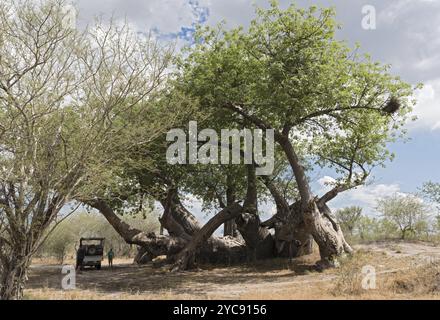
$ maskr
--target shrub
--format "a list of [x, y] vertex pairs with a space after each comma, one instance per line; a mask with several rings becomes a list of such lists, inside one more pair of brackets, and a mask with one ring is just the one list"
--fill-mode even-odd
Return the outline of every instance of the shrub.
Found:
[[[46, 240], [39, 250], [38, 256], [43, 257], [51, 257], [55, 258], [62, 264], [67, 256], [74, 257], [81, 237], [105, 237], [105, 249], [113, 248], [116, 256], [123, 256], [128, 257], [133, 255], [133, 248], [125, 242], [107, 221], [104, 217], [97, 213], [78, 212], [60, 223], [48, 236]], [[147, 232], [157, 232], [159, 227], [157, 216], [154, 212], [149, 212], [144, 214], [145, 218], [141, 215], [128, 215], [123, 217], [123, 220], [132, 226]]]

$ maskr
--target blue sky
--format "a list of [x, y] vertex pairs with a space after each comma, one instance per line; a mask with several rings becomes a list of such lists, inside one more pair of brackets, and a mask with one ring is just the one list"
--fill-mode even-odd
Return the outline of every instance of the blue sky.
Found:
[[[440, 133], [440, 0], [369, 0], [301, 1], [295, 1], [300, 7], [313, 4], [336, 7], [338, 21], [342, 23], [342, 28], [338, 33], [338, 38], [346, 40], [351, 44], [359, 42], [363, 51], [370, 53], [374, 60], [393, 65], [392, 72], [413, 84], [421, 82], [425, 84], [424, 88], [416, 93], [416, 98], [420, 101], [413, 113], [420, 119], [408, 125], [410, 141], [406, 143], [397, 142], [389, 147], [397, 156], [385, 169], [378, 168], [373, 173], [373, 178], [368, 185], [346, 193], [330, 203], [334, 209], [349, 205], [360, 205], [365, 208], [365, 212], [373, 214], [376, 198], [398, 192], [416, 192], [426, 180], [440, 181], [440, 172], [438, 168]], [[79, 0], [80, 21], [86, 22], [96, 15], [103, 14], [108, 15], [113, 14], [117, 17], [126, 17], [129, 22], [141, 32], [153, 31], [159, 37], [166, 40], [175, 39], [180, 46], [190, 41], [195, 25], [199, 23], [214, 25], [225, 19], [227, 26], [247, 25], [254, 15], [253, 1], [237, 0]], [[377, 24], [376, 30], [365, 30], [360, 26], [363, 17], [362, 8], [366, 5], [372, 5], [376, 8]], [[314, 184], [315, 192], [324, 191], [323, 181], [329, 178], [324, 171]], [[205, 217], [200, 211], [200, 203], [194, 202], [193, 209], [199, 217]], [[267, 6], [267, 1], [254, 1], [260, 6]], [[287, 6], [291, 1], [283, 1], [281, 6]], [[271, 208], [265, 208], [269, 213]]]

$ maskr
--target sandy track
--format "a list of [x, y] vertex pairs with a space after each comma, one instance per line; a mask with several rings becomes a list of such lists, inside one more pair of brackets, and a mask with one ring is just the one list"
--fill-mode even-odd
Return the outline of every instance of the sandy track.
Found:
[[[164, 296], [204, 299], [216, 298], [223, 299], [236, 299], [248, 296], [265, 296], [286, 290], [288, 288], [307, 298], [307, 291], [313, 289], [328, 288], [338, 276], [338, 270], [331, 270], [323, 273], [313, 272], [313, 264], [318, 258], [317, 254], [303, 258], [295, 259], [290, 266], [286, 260], [267, 261], [257, 265], [222, 268], [209, 268], [196, 272], [170, 273], [165, 269], [157, 269], [150, 266], [139, 266], [127, 263], [118, 265], [112, 270], [106, 267], [99, 271], [91, 269], [77, 274], [77, 289], [93, 291], [108, 297], [124, 294], [133, 295], [143, 295], [147, 298], [160, 298]], [[440, 247], [425, 243], [417, 242], [413, 243], [405, 242], [381, 242], [364, 245], [354, 246], [358, 250], [375, 253], [380, 258], [373, 262], [376, 266], [379, 274], [398, 272], [417, 264], [440, 259]], [[40, 289], [61, 290], [61, 266], [33, 265], [31, 272], [28, 287], [30, 291]], [[407, 261], [406, 264], [399, 263], [398, 269], [393, 266], [394, 261]]]

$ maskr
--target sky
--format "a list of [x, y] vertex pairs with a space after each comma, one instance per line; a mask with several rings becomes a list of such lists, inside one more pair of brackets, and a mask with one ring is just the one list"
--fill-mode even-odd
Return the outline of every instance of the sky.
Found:
[[[336, 7], [337, 19], [343, 26], [337, 33], [338, 39], [345, 40], [351, 45], [359, 42], [362, 51], [370, 54], [374, 60], [393, 65], [390, 71], [411, 84], [424, 83], [424, 88], [416, 92], [415, 97], [418, 101], [414, 113], [419, 119], [407, 125], [409, 142], [398, 142], [388, 146], [396, 155], [395, 160], [387, 164], [385, 169], [376, 169], [368, 184], [340, 195], [329, 204], [334, 209], [350, 205], [361, 205], [367, 214], [377, 214], [374, 209], [378, 198], [398, 192], [406, 193], [417, 192], [424, 182], [430, 180], [440, 182], [440, 172], [439, 168], [440, 151], [438, 147], [440, 140], [440, 0], [337, 0], [333, 1], [294, 1], [300, 6], [316, 5]], [[88, 23], [96, 15], [112, 16], [116, 18], [125, 18], [135, 28], [141, 32], [151, 32], [164, 40], [176, 40], [181, 46], [191, 40], [192, 33], [197, 24], [214, 25], [224, 20], [229, 28], [241, 25], [246, 27], [254, 16], [254, 4], [264, 8], [268, 6], [268, 1], [224, 0], [80, 0], [76, 2], [80, 12], [79, 23]], [[363, 9], [367, 5], [374, 6], [376, 15], [376, 29], [366, 30], [362, 27]], [[313, 186], [315, 193], [319, 194], [326, 191], [325, 181], [331, 181], [331, 174], [324, 172], [318, 172]], [[206, 214], [201, 212], [200, 203], [193, 199], [191, 208], [199, 218], [206, 221]], [[269, 214], [273, 212], [273, 208], [269, 205], [261, 209]], [[288, 6], [293, 1], [279, 1], [282, 7]]]

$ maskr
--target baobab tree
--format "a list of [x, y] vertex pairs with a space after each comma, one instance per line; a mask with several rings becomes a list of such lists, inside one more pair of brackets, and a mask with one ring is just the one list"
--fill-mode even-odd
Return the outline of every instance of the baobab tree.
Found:
[[[179, 82], [180, 89], [199, 101], [201, 110], [206, 112], [221, 111], [229, 117], [234, 117], [236, 123], [249, 123], [261, 129], [275, 129], [275, 140], [293, 172], [299, 196], [295, 204], [288, 203], [274, 185], [270, 190], [277, 205], [277, 214], [265, 226], [276, 227], [276, 232], [290, 228], [291, 238], [295, 238], [292, 221], [301, 221], [305, 233], [311, 234], [319, 247], [321, 257], [320, 266], [334, 266], [339, 255], [352, 251], [327, 204], [340, 193], [363, 184], [375, 166], [382, 165], [392, 157], [386, 147], [387, 143], [393, 141], [402, 133], [401, 129], [413, 105], [411, 98], [413, 88], [396, 77], [389, 74], [389, 67], [371, 61], [368, 56], [360, 56], [356, 50], [350, 50], [344, 42], [335, 39], [336, 24], [333, 9], [299, 9], [293, 5], [282, 11], [274, 0], [269, 10], [257, 9], [257, 18], [252, 21], [247, 31], [240, 27], [227, 31], [221, 25], [215, 28], [200, 28], [194, 42], [179, 65], [181, 72]], [[334, 169], [338, 176], [330, 192], [317, 196], [313, 191], [303, 161], [310, 161], [316, 165]]]
[[[169, 166], [159, 154], [165, 154], [164, 136], [156, 146], [161, 150], [153, 153], [152, 168], [139, 168], [129, 171], [130, 180], [140, 186], [135, 192], [149, 195], [163, 205], [164, 213], [160, 220], [168, 235], [145, 234], [142, 230], [134, 230], [122, 222], [110, 204], [112, 197], [90, 204], [102, 212], [126, 241], [140, 246], [142, 255], [149, 261], [157, 255], [165, 254], [173, 264], [173, 271], [192, 267], [195, 261], [238, 261], [251, 253], [254, 258], [268, 258], [292, 252], [292, 243], [296, 255], [310, 253], [313, 239], [318, 244], [321, 256], [320, 267], [336, 266], [338, 256], [352, 251], [327, 204], [340, 193], [364, 184], [374, 166], [380, 166], [393, 157], [385, 146], [405, 133], [402, 128], [412, 107], [412, 87], [389, 73], [389, 68], [359, 55], [333, 36], [336, 26], [333, 10], [312, 8], [305, 10], [292, 6], [282, 11], [274, 2], [269, 10], [257, 10], [257, 17], [246, 32], [241, 28], [225, 31], [221, 27], [199, 29], [194, 44], [187, 48], [187, 54], [177, 62], [178, 69], [170, 89], [194, 104], [197, 110], [191, 115], [181, 118], [180, 128], [187, 130], [188, 120], [203, 119], [205, 126], [211, 128], [254, 128], [275, 130], [276, 158], [282, 159], [283, 169], [271, 176], [256, 177], [255, 164], [236, 167], [232, 180], [228, 181], [229, 168], [220, 166], [208, 169], [201, 165]], [[209, 205], [215, 204], [220, 210], [203, 227], [179, 199], [182, 192], [198, 195]], [[333, 169], [338, 175], [329, 191], [318, 196], [313, 193], [307, 169], [319, 166]], [[258, 199], [269, 194], [276, 206], [277, 212], [269, 221], [259, 221]], [[220, 238], [212, 235], [216, 228], [229, 221], [233, 221], [243, 239]], [[287, 172], [292, 175], [294, 192], [285, 193], [280, 179]], [[236, 187], [235, 197], [226, 204], [228, 185]]]

